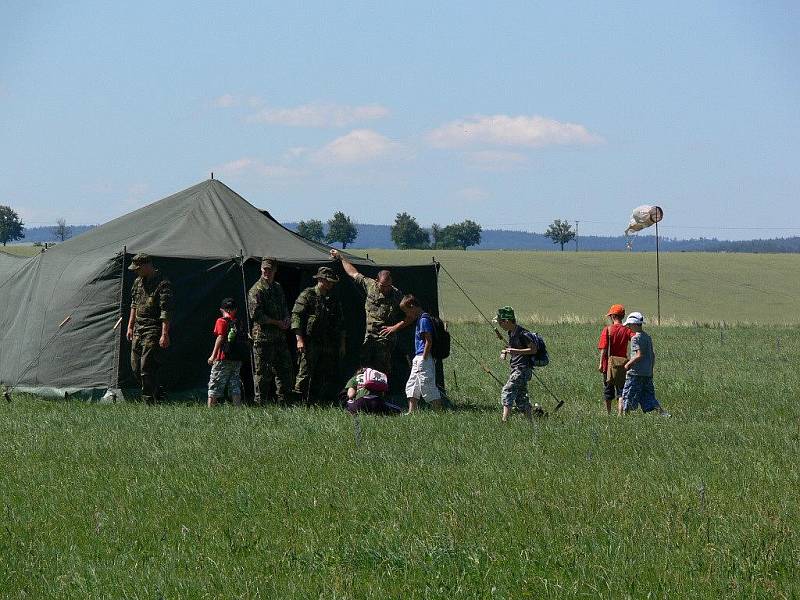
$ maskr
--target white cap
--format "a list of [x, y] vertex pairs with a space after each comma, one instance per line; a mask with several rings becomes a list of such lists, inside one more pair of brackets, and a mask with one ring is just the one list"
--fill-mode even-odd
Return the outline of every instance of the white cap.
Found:
[[644, 316], [639, 312], [632, 312], [628, 314], [623, 324], [626, 325], [633, 324], [640, 325], [644, 324], [645, 320]]

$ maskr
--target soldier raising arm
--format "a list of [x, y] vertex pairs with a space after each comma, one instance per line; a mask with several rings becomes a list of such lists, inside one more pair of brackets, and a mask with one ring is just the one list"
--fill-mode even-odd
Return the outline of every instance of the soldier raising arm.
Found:
[[345, 272], [365, 294], [366, 332], [361, 351], [361, 366], [367, 366], [388, 374], [391, 370], [391, 357], [395, 342], [394, 334], [399, 330], [409, 325], [414, 320], [407, 318], [399, 306], [404, 294], [393, 286], [391, 273], [387, 270], [380, 271], [375, 279], [364, 276], [334, 248], [330, 252], [332, 259], [340, 261]]

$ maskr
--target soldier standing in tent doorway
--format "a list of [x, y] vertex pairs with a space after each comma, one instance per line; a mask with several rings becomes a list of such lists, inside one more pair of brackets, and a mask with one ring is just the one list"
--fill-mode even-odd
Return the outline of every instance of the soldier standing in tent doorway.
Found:
[[255, 401], [259, 404], [267, 403], [270, 381], [274, 375], [276, 386], [276, 400], [280, 403], [286, 403], [290, 397], [292, 384], [292, 366], [284, 332], [289, 329], [290, 321], [284, 293], [280, 284], [274, 280], [277, 270], [277, 260], [273, 258], [263, 258], [261, 264], [261, 277], [249, 290], [248, 299], [253, 341]]
[[143, 400], [148, 404], [152, 404], [161, 399], [158, 374], [164, 363], [164, 352], [170, 345], [169, 329], [173, 311], [173, 292], [171, 283], [159, 270], [155, 268], [149, 255], [141, 253], [134, 256], [129, 269], [135, 272], [137, 276], [133, 284], [131, 294], [131, 308], [127, 331], [127, 339], [132, 342], [131, 353], [131, 367], [134, 375], [141, 387]]
[[366, 320], [365, 338], [361, 350], [360, 363], [362, 367], [369, 367], [387, 374], [391, 373], [392, 353], [395, 343], [394, 333], [414, 321], [406, 318], [399, 306], [404, 294], [392, 285], [391, 271], [383, 270], [379, 272], [375, 280], [359, 273], [357, 269], [336, 250], [332, 249], [329, 254], [335, 260], [340, 260], [344, 270], [366, 294], [365, 304]]
[[317, 281], [315, 286], [306, 288], [297, 298], [292, 311], [291, 327], [295, 334], [299, 359], [298, 371], [294, 390], [305, 402], [332, 401], [338, 390], [339, 361], [345, 351], [345, 336], [343, 328], [343, 316], [341, 302], [330, 293], [339, 279], [331, 267], [320, 267], [314, 277]]

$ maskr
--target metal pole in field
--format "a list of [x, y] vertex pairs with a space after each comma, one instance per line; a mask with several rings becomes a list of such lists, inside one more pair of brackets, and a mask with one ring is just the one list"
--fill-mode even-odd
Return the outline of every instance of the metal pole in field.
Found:
[[661, 307], [660, 309], [660, 272], [659, 249], [659, 243], [658, 220], [655, 223], [656, 257], [656, 264], [657, 286], [657, 322], [660, 326]]
[[578, 252], [578, 238], [579, 224], [579, 220], [576, 220], [575, 240], [575, 251]]
[[256, 397], [257, 383], [254, 354], [254, 345], [251, 336], [252, 336], [250, 318], [249, 296], [248, 291], [244, 266], [245, 261], [243, 253], [243, 249], [240, 249], [239, 264], [241, 275], [244, 298], [245, 318], [245, 323], [247, 334], [250, 358], [251, 373], [254, 389], [254, 398], [257, 404], [261, 399]]

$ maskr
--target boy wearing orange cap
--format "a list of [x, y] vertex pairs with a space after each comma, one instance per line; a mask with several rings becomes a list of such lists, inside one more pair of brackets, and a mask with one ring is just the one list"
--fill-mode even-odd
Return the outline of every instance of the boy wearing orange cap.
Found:
[[617, 414], [621, 415], [623, 410], [622, 393], [626, 376], [624, 365], [627, 360], [628, 350], [628, 344], [634, 333], [622, 324], [625, 314], [625, 307], [620, 304], [614, 304], [609, 309], [607, 315], [611, 324], [603, 329], [597, 346], [600, 351], [600, 362], [597, 369], [603, 374], [604, 390], [603, 395], [607, 411], [610, 415], [612, 404], [612, 400], [617, 399]]

